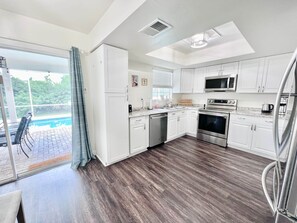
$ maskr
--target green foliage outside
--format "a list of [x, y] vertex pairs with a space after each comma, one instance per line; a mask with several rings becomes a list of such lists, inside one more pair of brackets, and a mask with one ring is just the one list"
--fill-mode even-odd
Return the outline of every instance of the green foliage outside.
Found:
[[[37, 116], [55, 115], [60, 114], [71, 114], [71, 94], [70, 79], [70, 75], [64, 75], [62, 78], [60, 83], [56, 83], [51, 80], [48, 74], [43, 81], [30, 79], [30, 84], [31, 88], [32, 98], [33, 105], [58, 104], [65, 104], [56, 106], [55, 105], [49, 106], [34, 106], [34, 115]], [[24, 116], [27, 112], [31, 111], [29, 91], [28, 82], [12, 76], [11, 79], [14, 92], [15, 102], [17, 109], [17, 114], [18, 118]], [[21, 105], [23, 107], [17, 107]]]

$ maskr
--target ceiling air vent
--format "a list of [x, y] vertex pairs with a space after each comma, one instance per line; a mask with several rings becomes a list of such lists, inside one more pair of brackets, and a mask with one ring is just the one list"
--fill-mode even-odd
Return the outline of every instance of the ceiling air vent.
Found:
[[143, 33], [149, 36], [154, 37], [155, 37], [166, 30], [167, 30], [173, 27], [160, 19], [156, 19], [151, 23], [140, 30], [137, 32]]

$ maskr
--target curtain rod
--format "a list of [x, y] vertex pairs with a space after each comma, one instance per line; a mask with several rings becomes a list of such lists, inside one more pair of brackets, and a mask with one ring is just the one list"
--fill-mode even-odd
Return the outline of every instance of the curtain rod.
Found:
[[30, 44], [43, 47], [50, 48], [54, 49], [59, 50], [70, 52], [70, 49], [66, 49], [62, 48], [49, 46], [42, 44], [35, 43], [21, 40], [13, 39], [14, 38], [1, 37], [0, 35], [0, 39], [3, 39], [13, 41], [19, 42], [23, 43]]

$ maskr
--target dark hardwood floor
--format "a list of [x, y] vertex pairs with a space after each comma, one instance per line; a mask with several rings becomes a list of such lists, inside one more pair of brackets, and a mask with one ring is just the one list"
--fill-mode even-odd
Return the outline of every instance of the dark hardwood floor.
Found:
[[183, 137], [106, 168], [97, 160], [92, 161], [86, 168], [74, 172], [68, 164], [0, 187], [0, 194], [18, 189], [23, 190], [23, 202], [25, 215], [28, 223], [64, 222], [154, 222], [234, 222], [238, 223], [251, 222], [274, 222], [261, 188], [261, 172], [270, 160], [232, 149], [223, 149], [217, 146], [202, 142], [190, 137]]

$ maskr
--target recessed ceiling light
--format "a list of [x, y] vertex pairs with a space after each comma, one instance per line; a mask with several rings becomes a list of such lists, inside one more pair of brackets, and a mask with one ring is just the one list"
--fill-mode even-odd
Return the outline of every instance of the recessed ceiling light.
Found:
[[222, 36], [214, 29], [211, 29], [206, 31], [202, 33], [200, 33], [195, 35], [190, 38], [186, 39], [190, 44], [190, 47], [193, 48], [202, 48], [207, 46], [210, 40], [211, 41], [212, 41]]

